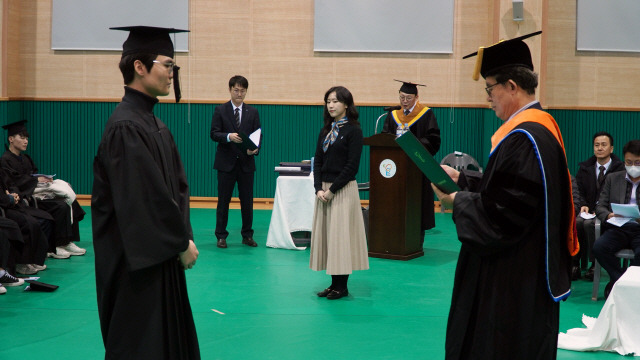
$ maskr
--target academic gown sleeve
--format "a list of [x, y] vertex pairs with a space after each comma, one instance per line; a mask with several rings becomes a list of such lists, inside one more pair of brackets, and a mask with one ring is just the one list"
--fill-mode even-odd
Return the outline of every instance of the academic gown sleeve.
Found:
[[524, 134], [514, 134], [507, 138], [492, 155], [478, 192], [459, 191], [454, 199], [453, 217], [460, 241], [469, 246], [472, 251], [482, 254], [489, 254], [514, 245], [526, 237], [531, 226], [537, 222], [544, 212], [544, 201], [541, 174], [533, 147]]
[[38, 183], [37, 177], [33, 177], [31, 174], [37, 172], [37, 168], [31, 158], [27, 154], [22, 154], [24, 164], [22, 163], [13, 155], [8, 150], [3, 155], [1, 159], [1, 165], [11, 180], [12, 186], [13, 186], [9, 191], [14, 191], [19, 194], [21, 198], [32, 195]]
[[97, 184], [108, 184], [108, 186], [98, 186], [97, 190], [94, 184], [95, 205], [100, 207], [102, 203], [112, 204], [115, 219], [106, 219], [93, 225], [108, 227], [117, 224], [127, 264], [132, 271], [152, 266], [161, 263], [187, 249], [190, 237], [188, 223], [180, 209], [180, 205], [172, 196], [165, 182], [162, 170], [149, 148], [157, 145], [131, 122], [119, 122], [114, 124], [106, 135], [99, 150], [95, 174]]

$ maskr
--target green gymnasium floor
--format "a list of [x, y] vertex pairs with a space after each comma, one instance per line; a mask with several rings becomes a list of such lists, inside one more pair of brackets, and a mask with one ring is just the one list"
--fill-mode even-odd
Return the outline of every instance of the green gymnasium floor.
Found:
[[[429, 232], [425, 241], [425, 256], [406, 262], [370, 258], [370, 271], [355, 272], [349, 279], [349, 298], [332, 301], [317, 297], [314, 293], [328, 286], [329, 276], [322, 272], [313, 272], [308, 268], [309, 252], [265, 248], [271, 210], [256, 210], [254, 216], [257, 249], [239, 244], [240, 210], [230, 210], [228, 249], [217, 249], [214, 239], [215, 209], [192, 209], [192, 224], [200, 255], [196, 268], [187, 272], [189, 293], [203, 359], [322, 359], [442, 359], [444, 355], [445, 330], [459, 245], [450, 214], [436, 214], [437, 228]], [[0, 360], [61, 359], [99, 359], [104, 357], [96, 306], [90, 209], [86, 208], [87, 216], [81, 224], [81, 246], [88, 249], [87, 255], [66, 260], [48, 259], [48, 270], [40, 273], [42, 281], [61, 285], [54, 293], [23, 292], [21, 288], [7, 288], [7, 294], [0, 296]], [[573, 295], [561, 307], [560, 331], [581, 326], [582, 313], [596, 318], [605, 300], [591, 302], [591, 283], [583, 280], [574, 283]], [[557, 359], [611, 359], [621, 357], [614, 353], [583, 353], [559, 350]], [[601, 282], [601, 295], [606, 282]]]

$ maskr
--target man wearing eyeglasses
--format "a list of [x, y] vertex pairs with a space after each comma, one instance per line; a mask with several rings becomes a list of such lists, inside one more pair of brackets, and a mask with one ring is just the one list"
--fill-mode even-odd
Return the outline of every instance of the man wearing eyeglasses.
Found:
[[[431, 155], [435, 155], [438, 151], [441, 143], [440, 132], [433, 110], [419, 102], [418, 86], [426, 86], [422, 84], [417, 84], [405, 81], [395, 80], [402, 83], [399, 93], [400, 109], [390, 111], [385, 119], [382, 132], [389, 133], [399, 136], [408, 131], [412, 132]], [[422, 184], [422, 214], [420, 242], [422, 246], [424, 240], [425, 230], [435, 227], [433, 192], [430, 181], [423, 175]]]
[[[240, 132], [248, 136], [261, 128], [258, 112], [255, 108], [244, 103], [248, 87], [248, 81], [244, 76], [236, 75], [229, 80], [230, 101], [215, 108], [211, 126], [210, 136], [212, 140], [218, 143], [213, 168], [217, 170], [218, 202], [216, 210], [216, 224], [215, 235], [217, 239], [217, 248], [227, 248], [227, 238], [229, 234], [227, 230], [229, 206], [234, 188], [237, 182], [241, 209], [242, 226], [241, 230], [242, 244], [252, 247], [257, 247], [257, 243], [253, 240], [254, 231], [252, 227], [253, 215], [253, 197], [254, 175], [256, 170], [255, 159], [259, 151], [259, 147], [252, 150], [245, 147]], [[256, 145], [261, 146], [262, 136]]]
[[596, 209], [596, 214], [603, 224], [607, 224], [607, 229], [594, 244], [593, 251], [597, 260], [610, 276], [610, 280], [605, 289], [604, 294], [607, 298], [615, 282], [623, 275], [624, 271], [621, 266], [620, 261], [614, 254], [623, 249], [632, 249], [636, 256], [631, 262], [632, 266], [640, 266], [640, 218], [631, 218], [626, 221], [621, 221], [612, 225], [612, 218], [622, 220], [621, 215], [614, 213], [610, 204], [625, 204], [638, 206], [640, 202], [640, 191], [639, 187], [640, 181], [640, 140], [632, 140], [623, 146], [624, 163], [626, 171], [622, 171], [610, 174], [604, 181]]
[[185, 173], [173, 136], [167, 126], [152, 113], [158, 97], [168, 95], [173, 81], [177, 100], [179, 96], [173, 44], [168, 34], [187, 30], [182, 30], [139, 26], [115, 29], [130, 31], [129, 36], [123, 45], [123, 52], [119, 66], [124, 78], [125, 94], [107, 122], [94, 161], [94, 179], [91, 203], [98, 307], [106, 359], [200, 359], [199, 346], [186, 286], [185, 271], [195, 265], [199, 253], [194, 243], [189, 210], [189, 190]]
[[446, 206], [453, 209], [453, 217], [461, 246], [455, 276], [445, 344], [446, 359], [556, 359], [559, 323], [559, 302], [569, 296], [571, 287], [571, 255], [576, 255], [578, 244], [573, 232], [575, 220], [570, 178], [561, 133], [553, 118], [542, 110], [535, 98], [535, 89], [538, 83], [528, 46], [522, 41], [534, 33], [478, 49], [474, 80], [481, 74], [485, 81], [487, 100], [503, 124], [491, 138], [491, 150], [484, 174], [464, 170], [459, 172], [449, 167], [442, 166], [462, 190], [447, 195], [435, 187], [436, 193]]

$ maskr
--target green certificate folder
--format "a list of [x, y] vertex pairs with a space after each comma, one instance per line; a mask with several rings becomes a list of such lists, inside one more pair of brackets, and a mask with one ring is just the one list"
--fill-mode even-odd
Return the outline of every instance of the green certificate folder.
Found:
[[403, 150], [431, 182], [444, 192], [448, 194], [459, 191], [461, 191], [457, 184], [453, 181], [431, 155], [411, 132], [408, 131], [397, 138], [396, 141]]

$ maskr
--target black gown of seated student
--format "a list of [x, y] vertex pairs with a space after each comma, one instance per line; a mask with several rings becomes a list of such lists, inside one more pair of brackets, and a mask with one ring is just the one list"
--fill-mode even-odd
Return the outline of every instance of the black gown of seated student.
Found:
[[[53, 218], [55, 222], [53, 232], [53, 240], [48, 251], [55, 252], [55, 246], [63, 246], [67, 244], [71, 241], [80, 241], [78, 222], [84, 218], [85, 212], [76, 200], [71, 205], [73, 212], [73, 222], [69, 206], [63, 199], [49, 199], [47, 200], [38, 200], [38, 208], [48, 212]], [[7, 149], [0, 159], [0, 163], [3, 169], [7, 172], [8, 176], [17, 188], [17, 192], [21, 198], [26, 198], [32, 196], [39, 180], [31, 174], [38, 174], [38, 169], [30, 156], [24, 153], [18, 156]]]
[[[10, 264], [12, 269], [15, 264], [32, 264], [43, 265], [49, 246], [49, 239], [53, 225], [53, 219], [50, 214], [45, 211], [32, 207], [26, 205], [21, 201], [16, 204], [12, 197], [9, 197], [5, 192], [13, 193], [11, 186], [6, 185], [11, 183], [7, 177], [6, 172], [0, 169], [0, 207], [3, 209], [5, 217], [0, 217], [0, 229], [9, 230], [8, 237], [12, 242], [12, 254]], [[12, 233], [16, 225], [22, 236], [17, 236]]]
[[158, 100], [126, 86], [125, 95], [107, 122], [94, 162], [94, 178], [92, 198], [92, 216], [98, 307], [107, 358], [118, 358], [124, 354], [131, 359], [200, 359], [197, 336], [187, 292], [185, 273], [177, 254], [186, 250], [193, 235], [190, 220], [188, 184], [181, 159], [172, 135], [166, 125], [152, 113]]

